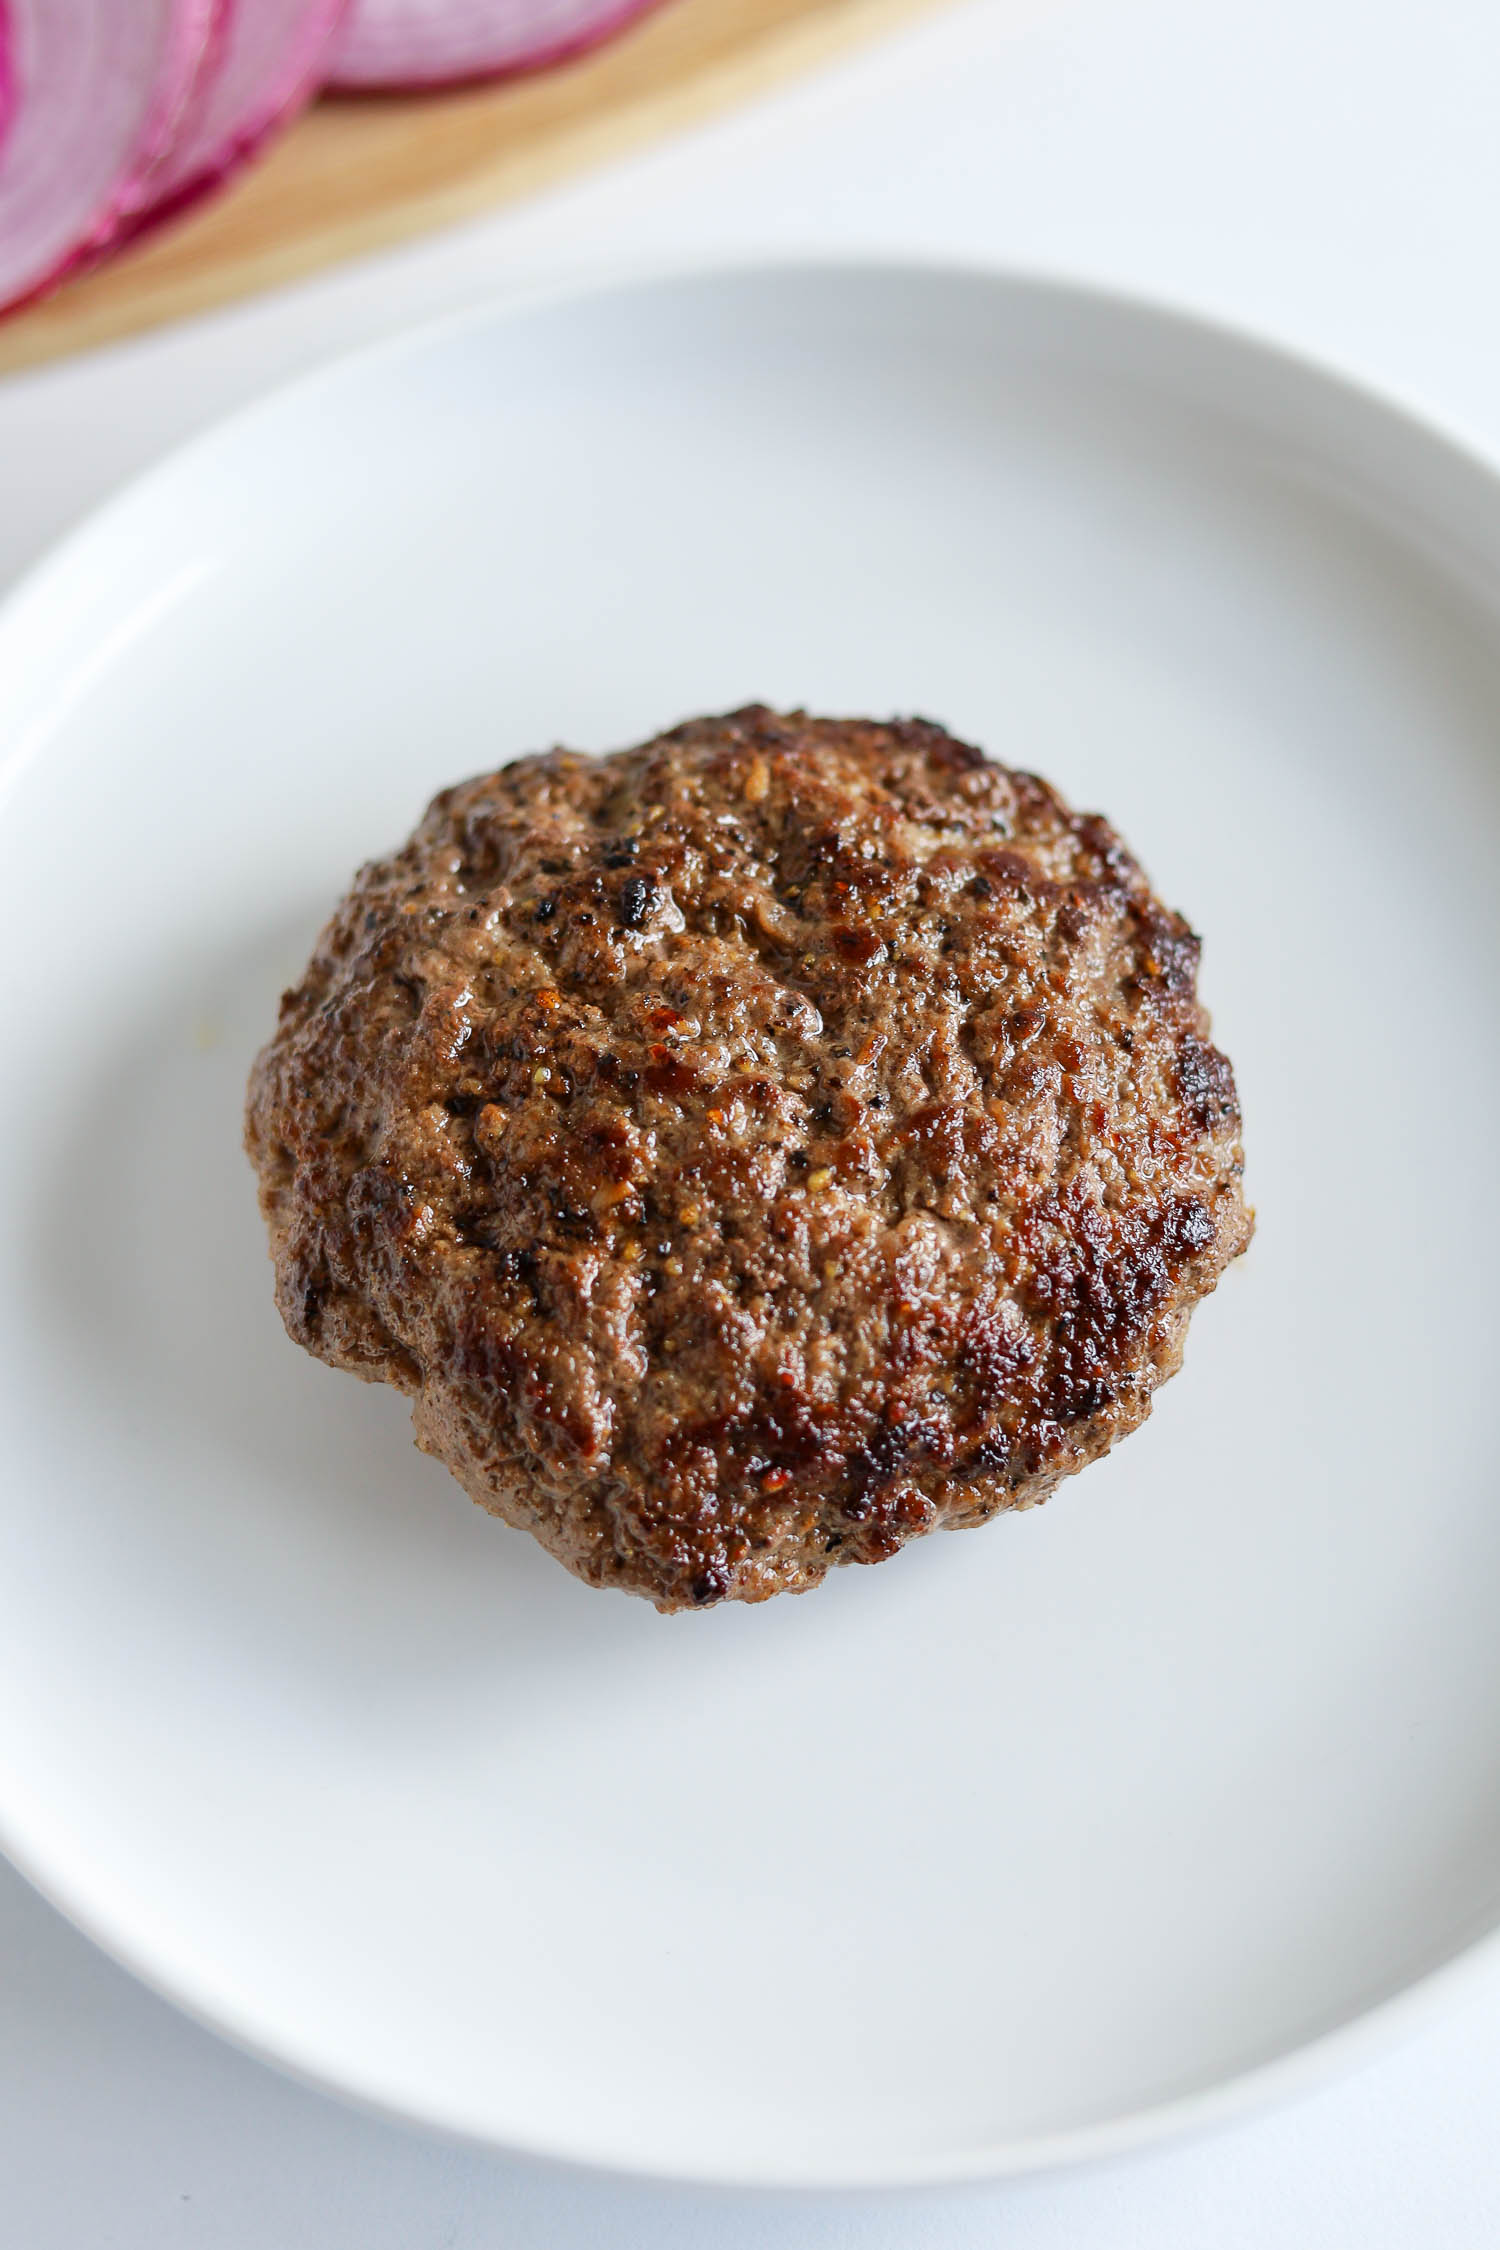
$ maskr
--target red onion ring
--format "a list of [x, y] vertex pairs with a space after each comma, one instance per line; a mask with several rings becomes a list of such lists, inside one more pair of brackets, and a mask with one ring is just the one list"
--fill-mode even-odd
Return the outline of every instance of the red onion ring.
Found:
[[9, 37], [10, 118], [0, 156], [0, 311], [45, 292], [110, 240], [147, 197], [153, 168], [171, 142], [203, 62], [215, 18], [216, 0], [5, 0]]
[[348, 0], [230, 0], [216, 42], [215, 65], [193, 94], [173, 139], [152, 172], [149, 201], [124, 231], [133, 235], [179, 213], [225, 184], [314, 97], [322, 80], [331, 43], [347, 11]]
[[9, 20], [5, 0], [0, 0], [0, 148], [2, 148], [15, 109], [18, 89], [11, 65], [11, 42]]
[[334, 47], [326, 83], [336, 91], [378, 91], [438, 87], [536, 69], [587, 51], [644, 13], [657, 0], [354, 0], [352, 11]]

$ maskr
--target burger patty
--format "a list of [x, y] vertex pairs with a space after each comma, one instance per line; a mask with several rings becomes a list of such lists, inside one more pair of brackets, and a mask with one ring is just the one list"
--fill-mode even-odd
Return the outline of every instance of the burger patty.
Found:
[[287, 1331], [313, 1355], [411, 1394], [416, 1435], [482, 1505], [530, 1532], [584, 1580], [646, 1594], [664, 1611], [810, 1588], [836, 1563], [883, 1561], [918, 1534], [1033, 1505], [1146, 1418], [1154, 1388], [1178, 1368], [1189, 1312], [1249, 1240], [1235, 1082], [1195, 996], [1199, 940], [1163, 906], [1109, 824], [925, 721], [825, 720], [753, 706], [600, 759], [557, 749], [441, 792], [402, 850], [364, 868], [324, 932], [250, 1078], [247, 1128]]

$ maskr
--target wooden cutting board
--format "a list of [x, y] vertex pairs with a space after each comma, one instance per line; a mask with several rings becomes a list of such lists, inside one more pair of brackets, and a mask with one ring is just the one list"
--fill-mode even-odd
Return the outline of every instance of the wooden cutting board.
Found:
[[199, 213], [65, 286], [50, 299], [0, 324], [0, 372], [18, 369], [200, 311], [524, 195], [679, 126], [691, 123], [904, 20], [941, 0], [665, 0], [640, 23], [594, 54], [534, 77], [438, 95], [326, 100], [307, 113], [237, 185]]

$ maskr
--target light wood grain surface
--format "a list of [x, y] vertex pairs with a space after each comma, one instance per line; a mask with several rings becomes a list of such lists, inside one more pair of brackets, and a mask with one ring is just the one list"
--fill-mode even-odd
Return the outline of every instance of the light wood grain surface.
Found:
[[260, 164], [216, 202], [0, 326], [0, 372], [25, 367], [208, 308], [517, 198], [732, 103], [938, 4], [942, 0], [668, 0], [609, 46], [557, 70], [496, 85], [436, 95], [327, 100], [306, 114]]

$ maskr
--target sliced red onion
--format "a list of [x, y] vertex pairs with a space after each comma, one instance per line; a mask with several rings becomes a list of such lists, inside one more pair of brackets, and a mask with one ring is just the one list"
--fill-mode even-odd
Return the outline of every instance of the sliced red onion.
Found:
[[349, 0], [231, 0], [217, 40], [215, 66], [196, 89], [168, 149], [154, 169], [148, 184], [150, 199], [126, 230], [133, 234], [179, 212], [228, 181], [282, 125], [288, 123], [317, 92], [325, 74], [330, 45], [346, 13]]
[[645, 12], [656, 0], [353, 0], [351, 14], [333, 49], [327, 81], [330, 88], [354, 91], [395, 90], [439, 86], [534, 69], [586, 51]]
[[6, 0], [13, 110], [0, 157], [0, 311], [48, 289], [101, 246], [140, 207], [154, 164], [171, 140], [200, 67], [213, 25], [217, 0]]
[[9, 17], [5, 0], [0, 0], [0, 149], [3, 145], [16, 105], [16, 83], [11, 64], [11, 39]]

